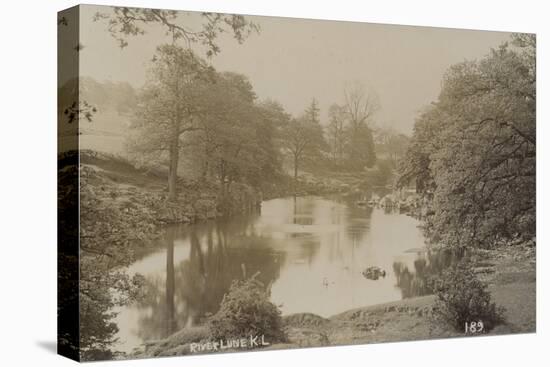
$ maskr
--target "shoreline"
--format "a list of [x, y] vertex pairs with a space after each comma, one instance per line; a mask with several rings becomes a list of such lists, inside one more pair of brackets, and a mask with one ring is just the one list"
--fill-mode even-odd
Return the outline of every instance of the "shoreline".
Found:
[[[421, 296], [351, 309], [326, 318], [310, 313], [298, 313], [282, 316], [283, 323], [288, 339], [287, 343], [274, 344], [255, 350], [265, 350], [362, 344], [459, 337], [486, 336], [516, 333], [532, 333], [536, 331], [536, 282], [535, 246], [527, 244], [505, 246], [499, 250], [500, 254], [493, 260], [488, 260], [495, 255], [495, 250], [479, 250], [475, 268], [479, 278], [488, 284], [489, 290], [495, 302], [506, 309], [504, 323], [497, 326], [491, 331], [478, 334], [465, 334], [454, 330], [445, 325], [434, 324], [431, 318], [435, 295]], [[164, 339], [146, 342], [129, 355], [134, 358], [144, 358], [154, 356], [173, 356], [190, 354], [190, 343], [205, 342], [208, 337], [208, 330], [204, 325], [183, 329]], [[243, 349], [224, 350], [224, 352], [237, 352]]]

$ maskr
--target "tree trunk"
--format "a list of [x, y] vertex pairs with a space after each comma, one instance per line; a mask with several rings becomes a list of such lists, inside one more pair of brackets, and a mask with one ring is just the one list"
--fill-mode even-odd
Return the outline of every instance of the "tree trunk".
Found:
[[297, 188], [298, 170], [298, 158], [295, 154], [294, 161], [294, 192], [295, 196], [297, 192]]
[[168, 336], [172, 334], [176, 331], [177, 327], [175, 316], [175, 282], [174, 259], [174, 252], [175, 230], [169, 229], [167, 236], [166, 276], [166, 325], [165, 336]]
[[169, 156], [169, 175], [168, 179], [169, 197], [168, 197], [170, 201], [175, 201], [177, 197], [177, 172], [179, 157], [179, 151], [178, 136], [174, 136], [172, 141], [170, 145]]

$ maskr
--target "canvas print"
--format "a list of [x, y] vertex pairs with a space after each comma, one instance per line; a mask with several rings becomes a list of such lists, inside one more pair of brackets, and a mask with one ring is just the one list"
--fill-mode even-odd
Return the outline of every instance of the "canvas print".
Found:
[[405, 26], [154, 9], [81, 5], [58, 13], [58, 350], [61, 355], [81, 361], [124, 359], [374, 343], [536, 332], [536, 246], [535, 185], [536, 165], [536, 39], [534, 34]]

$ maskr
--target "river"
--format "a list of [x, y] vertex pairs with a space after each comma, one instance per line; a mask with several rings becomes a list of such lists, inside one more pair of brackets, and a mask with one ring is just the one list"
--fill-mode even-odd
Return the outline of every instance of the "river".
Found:
[[[128, 352], [145, 341], [163, 338], [184, 327], [201, 323], [205, 315], [216, 312], [223, 297], [233, 280], [258, 273], [257, 278], [265, 284], [271, 284], [271, 300], [281, 307], [283, 315], [301, 312], [310, 312], [326, 317], [354, 308], [387, 302], [422, 294], [424, 283], [415, 276], [415, 271], [426, 270], [425, 241], [416, 219], [406, 215], [381, 209], [356, 205], [354, 201], [338, 197], [292, 197], [264, 201], [258, 213], [188, 225], [168, 227], [156, 250], [130, 265], [128, 273], [141, 273], [146, 279], [144, 300], [117, 310], [118, 341], [112, 349]], [[366, 279], [361, 272], [369, 266], [377, 266], [386, 271], [386, 276], [375, 280]]]

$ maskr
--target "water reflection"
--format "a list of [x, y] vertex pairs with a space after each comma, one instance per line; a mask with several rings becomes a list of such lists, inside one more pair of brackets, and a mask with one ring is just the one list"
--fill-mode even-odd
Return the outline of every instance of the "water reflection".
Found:
[[442, 273], [447, 268], [457, 263], [462, 258], [463, 254], [449, 250], [441, 250], [437, 251], [420, 251], [417, 253], [418, 257], [414, 260], [412, 270], [410, 270], [408, 265], [402, 262], [398, 261], [393, 264], [393, 270], [397, 279], [397, 286], [401, 289], [402, 297], [405, 298], [427, 295], [432, 293], [432, 289], [430, 284], [431, 278]]
[[[355, 201], [337, 198], [299, 197], [271, 200], [263, 203], [261, 212], [229, 219], [212, 221], [196, 225], [178, 226], [167, 229], [159, 250], [142, 258], [131, 266], [127, 271], [144, 275], [146, 280], [145, 298], [139, 303], [120, 309], [116, 321], [119, 328], [117, 350], [128, 351], [147, 340], [162, 338], [186, 326], [200, 324], [207, 314], [216, 312], [232, 281], [258, 273], [258, 279], [271, 288], [272, 301], [281, 306], [283, 313], [310, 312], [323, 316], [329, 316], [357, 307], [400, 299], [403, 291], [395, 285], [406, 283], [404, 272], [390, 272], [395, 261], [411, 266], [417, 254], [406, 253], [406, 249], [424, 247], [424, 240], [415, 219], [396, 213], [386, 213], [381, 209], [355, 206]], [[365, 279], [360, 272], [371, 265], [387, 270], [388, 276], [375, 281]]]
[[[137, 333], [140, 339], [147, 340], [165, 337], [188, 325], [200, 324], [202, 320], [207, 314], [216, 312], [223, 297], [233, 280], [257, 273], [257, 278], [268, 286], [278, 277], [279, 269], [278, 262], [284, 258], [284, 254], [250, 248], [249, 249], [235, 248], [228, 244], [228, 224], [211, 222], [197, 228], [173, 227], [167, 230], [165, 238], [166, 258], [165, 274], [158, 274], [147, 276], [145, 296], [135, 307], [139, 315]], [[242, 235], [253, 228], [246, 228], [245, 223], [240, 221], [232, 223], [233, 236]], [[176, 247], [185, 257], [175, 261], [174, 256]]]

